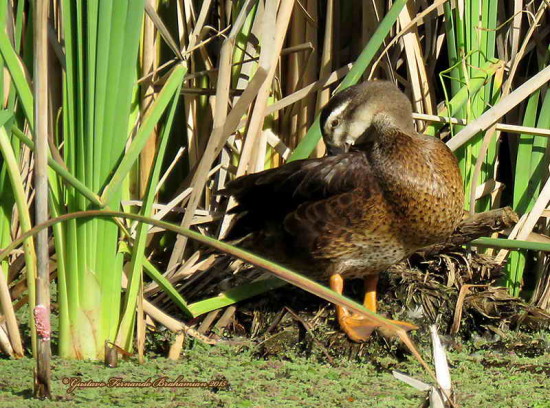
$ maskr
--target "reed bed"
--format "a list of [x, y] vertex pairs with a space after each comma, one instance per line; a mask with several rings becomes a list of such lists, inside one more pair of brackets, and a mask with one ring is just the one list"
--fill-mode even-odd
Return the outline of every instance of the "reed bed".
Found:
[[[50, 277], [56, 284], [59, 315], [58, 353], [66, 358], [103, 358], [106, 340], [143, 356], [147, 325], [161, 324], [182, 336], [182, 330], [207, 342], [190, 320], [280, 286], [282, 281], [272, 278], [243, 283], [223, 293], [205, 296], [191, 303], [180, 294], [192, 286], [200, 298], [200, 282], [219, 258], [188, 239], [190, 234], [165, 233], [163, 221], [180, 224], [180, 232], [190, 231], [222, 240], [230, 223], [232, 202], [215, 195], [230, 179], [299, 159], [325, 154], [316, 117], [332, 93], [365, 79], [388, 79], [399, 85], [413, 101], [417, 130], [446, 140], [459, 157], [467, 199], [465, 209], [472, 213], [510, 205], [522, 216], [519, 225], [499, 237], [488, 237], [477, 244], [491, 247], [497, 261], [508, 266], [506, 284], [511, 293], [550, 311], [548, 212], [550, 193], [547, 152], [550, 125], [548, 1], [520, 1], [472, 0], [406, 1], [262, 0], [85, 1], [52, 0], [48, 20], [47, 151], [50, 217], [91, 210], [122, 211], [133, 214], [130, 218], [75, 218], [52, 225], [47, 243]], [[5, 248], [39, 221], [30, 216], [39, 196], [31, 177], [38, 161], [39, 127], [32, 104], [39, 96], [33, 62], [38, 53], [31, 40], [35, 22], [32, 5], [24, 0], [0, 0], [0, 97], [0, 248]], [[2, 253], [0, 280], [0, 349], [16, 357], [24, 353], [14, 312], [27, 302], [34, 309], [36, 266], [33, 237], [28, 235], [22, 248]], [[158, 306], [167, 300], [178, 307], [178, 316], [169, 315]], [[142, 216], [157, 221], [153, 226], [142, 223]], [[305, 287], [322, 292], [305, 281]]]

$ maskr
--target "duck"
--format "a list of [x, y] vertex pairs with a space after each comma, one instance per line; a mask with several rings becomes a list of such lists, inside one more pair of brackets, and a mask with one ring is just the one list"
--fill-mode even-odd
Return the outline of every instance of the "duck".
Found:
[[[319, 122], [327, 153], [324, 157], [292, 161], [278, 167], [239, 177], [226, 184], [223, 194], [234, 197], [237, 204], [231, 211], [235, 216], [226, 239], [235, 242], [240, 246], [318, 281], [327, 282], [331, 289], [340, 294], [344, 291], [345, 279], [364, 279], [365, 292], [362, 305], [377, 313], [377, 285], [380, 273], [424, 247], [443, 242], [453, 233], [463, 216], [464, 200], [463, 182], [456, 157], [439, 138], [420, 134], [415, 131], [411, 102], [393, 82], [378, 80], [363, 82], [336, 93], [321, 110]], [[337, 321], [350, 340], [361, 343], [367, 340], [380, 325], [368, 317], [353, 313], [343, 307], [336, 306]], [[412, 322], [392, 321], [406, 330], [418, 329]]]

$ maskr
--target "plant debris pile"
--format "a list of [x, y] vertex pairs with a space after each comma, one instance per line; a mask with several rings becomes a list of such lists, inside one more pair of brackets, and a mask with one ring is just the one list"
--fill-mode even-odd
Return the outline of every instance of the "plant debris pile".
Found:
[[[449, 334], [458, 343], [482, 337], [495, 339], [503, 343], [512, 331], [531, 332], [549, 327], [550, 313], [530, 305], [519, 298], [513, 297], [499, 284], [504, 269], [490, 256], [470, 249], [456, 248], [442, 253], [426, 256], [416, 254], [407, 260], [396, 265], [381, 275], [379, 286], [379, 313], [393, 319], [405, 320], [417, 324], [421, 328], [412, 333], [414, 340], [421, 344], [429, 341], [428, 326], [437, 322], [441, 334]], [[365, 345], [354, 344], [338, 329], [333, 306], [323, 300], [290, 285], [280, 288], [235, 304], [224, 309], [211, 312], [192, 321], [193, 327], [203, 334], [215, 339], [239, 343], [255, 344], [262, 355], [280, 354], [290, 350], [308, 353], [321, 350], [328, 360], [335, 349], [352, 358], [366, 353], [371, 354], [398, 345], [379, 334]], [[198, 271], [182, 285], [182, 294], [186, 299], [197, 300], [204, 296], [211, 296], [249, 282], [263, 274], [260, 270], [221, 254], [208, 270]], [[353, 280], [346, 284], [346, 295], [361, 302], [363, 293], [363, 281]]]

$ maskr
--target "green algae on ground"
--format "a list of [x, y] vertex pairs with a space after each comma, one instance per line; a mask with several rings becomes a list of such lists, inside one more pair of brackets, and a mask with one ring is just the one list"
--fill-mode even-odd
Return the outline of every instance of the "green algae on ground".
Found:
[[[200, 346], [188, 351], [180, 361], [172, 361], [162, 358], [149, 358], [143, 366], [133, 362], [121, 362], [118, 368], [109, 369], [97, 362], [85, 362], [53, 360], [53, 385], [54, 401], [39, 401], [31, 399], [33, 361], [27, 358], [20, 360], [3, 360], [0, 364], [0, 407], [71, 407], [79, 405], [94, 407], [258, 407], [314, 407], [318, 408], [347, 407], [418, 407], [423, 399], [422, 394], [394, 379], [389, 370], [377, 369], [373, 364], [344, 361], [338, 361], [336, 367], [300, 357], [287, 357], [283, 359], [258, 359], [249, 352], [241, 352], [225, 347], [205, 348]], [[457, 389], [459, 406], [464, 407], [549, 407], [550, 395], [550, 355], [529, 358], [500, 353], [479, 352], [473, 355], [462, 353], [450, 353], [453, 381]], [[180, 376], [186, 381], [207, 381], [223, 376], [231, 385], [231, 389], [187, 388], [112, 388], [106, 387], [77, 389], [69, 395], [62, 378], [76, 377], [84, 381], [107, 382], [110, 377], [120, 377], [127, 381], [145, 381], [149, 378], [166, 377], [173, 381]], [[426, 380], [415, 361], [401, 362], [394, 361], [390, 367], [409, 373], [421, 379]]]

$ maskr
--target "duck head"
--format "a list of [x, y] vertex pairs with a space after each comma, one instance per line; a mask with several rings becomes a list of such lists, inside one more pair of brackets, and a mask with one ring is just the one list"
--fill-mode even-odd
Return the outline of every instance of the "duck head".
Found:
[[374, 142], [377, 137], [383, 137], [386, 130], [393, 128], [406, 132], [414, 132], [411, 103], [407, 97], [392, 83], [388, 81], [369, 81], [350, 87], [334, 95], [321, 112], [320, 123], [323, 138], [329, 154], [336, 154], [349, 151], [352, 146], [358, 146]]

